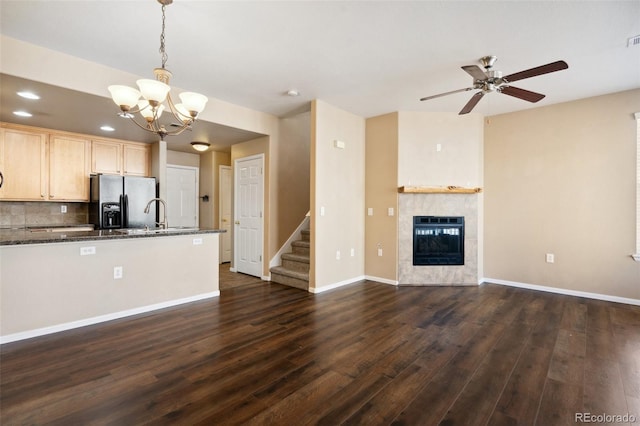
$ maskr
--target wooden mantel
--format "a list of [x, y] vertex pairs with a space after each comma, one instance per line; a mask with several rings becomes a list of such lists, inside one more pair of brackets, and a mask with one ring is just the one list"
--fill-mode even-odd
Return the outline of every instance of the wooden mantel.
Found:
[[477, 187], [473, 188], [469, 188], [456, 186], [436, 187], [410, 186], [402, 186], [398, 188], [398, 193], [429, 193], [452, 194], [470, 194], [482, 192], [482, 188]]

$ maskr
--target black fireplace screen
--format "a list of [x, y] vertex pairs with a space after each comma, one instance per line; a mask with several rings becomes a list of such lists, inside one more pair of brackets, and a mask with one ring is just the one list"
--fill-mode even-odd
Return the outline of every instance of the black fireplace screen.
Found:
[[464, 217], [414, 216], [413, 243], [413, 265], [464, 265]]

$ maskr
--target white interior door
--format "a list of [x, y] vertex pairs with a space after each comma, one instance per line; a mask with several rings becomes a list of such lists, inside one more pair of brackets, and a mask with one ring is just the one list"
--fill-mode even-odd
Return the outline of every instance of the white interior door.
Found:
[[225, 230], [225, 233], [220, 234], [220, 263], [229, 262], [231, 261], [231, 244], [232, 200], [232, 168], [229, 166], [219, 166], [219, 220], [220, 218], [219, 228]]
[[263, 218], [263, 188], [264, 182], [263, 169], [264, 157], [260, 155], [235, 160], [234, 165], [234, 208], [234, 265], [236, 271], [258, 277], [262, 276]]
[[198, 227], [198, 179], [199, 169], [194, 167], [168, 165], [166, 169], [167, 195], [167, 214], [168, 222], [170, 227]]

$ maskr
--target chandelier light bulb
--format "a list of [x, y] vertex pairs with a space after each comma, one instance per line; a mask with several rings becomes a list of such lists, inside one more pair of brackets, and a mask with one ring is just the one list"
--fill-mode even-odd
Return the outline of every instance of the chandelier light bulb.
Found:
[[151, 122], [159, 118], [162, 114], [165, 108], [163, 103], [156, 107], [152, 107], [148, 101], [144, 100], [140, 100], [138, 103], [139, 113], [144, 117], [147, 122]]
[[182, 103], [180, 103], [174, 105], [176, 110], [178, 113], [179, 117], [183, 123], [190, 123], [193, 119], [193, 118], [189, 112]]
[[143, 97], [152, 104], [155, 103], [161, 104], [160, 103], [164, 102], [170, 89], [168, 85], [159, 81], [151, 79], [140, 79], [136, 81], [136, 82], [140, 89], [140, 91]]
[[195, 116], [196, 115], [203, 111], [208, 100], [206, 96], [196, 93], [192, 92], [184, 92], [179, 94], [179, 96], [185, 109], [190, 112], [196, 112]]
[[113, 100], [115, 104], [119, 106], [124, 112], [128, 111], [131, 107], [136, 105], [141, 95], [139, 91], [130, 87], [122, 85], [112, 85], [107, 88], [111, 94]]

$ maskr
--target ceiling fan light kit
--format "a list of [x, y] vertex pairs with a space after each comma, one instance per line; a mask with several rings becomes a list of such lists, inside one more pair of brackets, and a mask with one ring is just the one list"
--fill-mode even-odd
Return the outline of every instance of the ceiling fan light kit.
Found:
[[511, 74], [503, 77], [501, 71], [493, 70], [493, 66], [497, 60], [497, 56], [485, 56], [480, 58], [480, 62], [484, 68], [484, 71], [476, 65], [468, 65], [460, 67], [466, 72], [473, 77], [474, 81], [472, 87], [465, 88], [421, 98], [420, 101], [424, 101], [456, 93], [473, 90], [479, 90], [471, 98], [458, 114], [461, 115], [471, 112], [485, 94], [493, 92], [501, 93], [533, 103], [540, 101], [545, 95], [516, 87], [509, 84], [516, 81], [541, 75], [566, 69], [568, 68], [568, 64], [564, 61], [558, 61]]
[[[165, 8], [173, 2], [173, 0], [157, 0], [162, 6], [162, 27], [160, 49], [162, 63], [160, 68], [154, 68], [155, 79], [140, 79], [136, 81], [139, 90], [124, 85], [112, 85], [108, 87], [113, 100], [120, 108], [120, 116], [128, 119], [144, 130], [158, 134], [163, 141], [166, 135], [177, 135], [189, 129], [199, 114], [203, 111], [208, 100], [206, 96], [192, 92], [184, 92], [179, 95], [181, 103], [174, 103], [171, 97], [169, 82], [172, 75], [165, 67], [168, 56], [165, 50]], [[178, 121], [178, 124], [172, 123], [173, 130], [168, 130], [159, 120], [165, 108], [165, 101], [173, 118]], [[137, 122], [133, 113], [140, 113], [147, 124], [141, 124]]]

